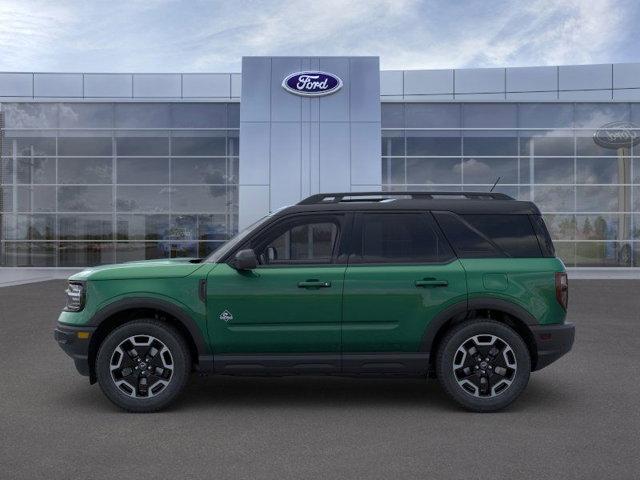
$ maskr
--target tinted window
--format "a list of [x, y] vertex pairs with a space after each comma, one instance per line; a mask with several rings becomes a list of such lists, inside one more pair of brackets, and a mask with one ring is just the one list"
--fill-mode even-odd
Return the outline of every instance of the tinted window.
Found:
[[450, 213], [440, 213], [435, 214], [447, 237], [461, 258], [501, 257], [506, 255], [514, 258], [541, 257], [541, 252], [537, 238], [528, 215], [501, 215], [487, 214], [458, 216]]
[[532, 225], [527, 215], [490, 215], [483, 214], [479, 215], [464, 215], [463, 218], [471, 225], [491, 240], [509, 256], [518, 258], [535, 257], [540, 257], [541, 253], [539, 245]]
[[365, 263], [400, 262], [444, 262], [453, 256], [449, 246], [436, 230], [429, 215], [422, 213], [410, 213], [404, 214], [390, 213], [385, 214], [362, 214], [361, 245], [361, 256], [359, 261]]
[[535, 230], [538, 237], [539, 243], [543, 251], [543, 255], [547, 257], [555, 257], [555, 249], [550, 236], [543, 219], [541, 215], [532, 215], [530, 218]]
[[265, 243], [257, 252], [261, 264], [298, 263], [327, 263], [331, 261], [332, 254], [338, 231], [337, 225], [333, 222], [323, 221], [312, 221], [308, 223], [297, 223], [289, 227], [283, 232], [279, 229], [275, 237]]
[[495, 248], [485, 237], [456, 215], [448, 212], [439, 212], [434, 214], [439, 224], [443, 230], [447, 238], [460, 258], [475, 258], [498, 257], [505, 256]]

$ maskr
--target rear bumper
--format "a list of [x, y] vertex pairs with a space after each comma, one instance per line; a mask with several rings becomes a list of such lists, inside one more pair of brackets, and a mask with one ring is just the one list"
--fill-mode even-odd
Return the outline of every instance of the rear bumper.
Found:
[[[88, 360], [89, 346], [92, 335], [95, 331], [95, 327], [79, 327], [64, 325], [59, 323], [54, 331], [54, 337], [58, 344], [64, 352], [72, 358], [78, 371], [81, 375], [90, 376], [90, 369]], [[88, 332], [87, 338], [80, 338], [78, 335], [79, 332]]]
[[536, 343], [537, 351], [537, 361], [533, 370], [539, 370], [554, 362], [570, 351], [573, 345], [575, 336], [575, 326], [571, 322], [559, 325], [544, 325], [532, 326], [531, 329]]

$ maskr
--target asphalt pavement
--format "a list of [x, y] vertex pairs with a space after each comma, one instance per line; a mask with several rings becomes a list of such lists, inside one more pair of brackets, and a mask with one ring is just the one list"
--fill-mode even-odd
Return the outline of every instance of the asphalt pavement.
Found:
[[473, 414], [460, 409], [444, 396], [436, 380], [387, 380], [335, 378], [263, 378], [193, 377], [183, 397], [169, 410], [155, 414], [125, 414], [111, 404], [96, 386], [77, 374], [71, 361], [54, 342], [51, 331], [64, 301], [64, 281], [52, 281], [0, 288], [0, 479], [92, 479], [111, 478], [180, 479], [466, 479], [637, 479], [640, 474], [640, 281], [624, 280], [572, 281], [570, 292], [570, 318], [577, 326], [575, 350], [552, 366], [533, 374], [524, 395], [506, 411], [490, 414]]

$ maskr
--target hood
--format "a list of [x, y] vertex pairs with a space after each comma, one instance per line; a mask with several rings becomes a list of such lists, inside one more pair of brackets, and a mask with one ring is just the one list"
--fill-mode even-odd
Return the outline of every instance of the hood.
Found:
[[78, 281], [93, 280], [137, 279], [156, 278], [178, 278], [188, 276], [203, 265], [203, 263], [197, 263], [195, 258], [178, 258], [176, 259], [166, 259], [129, 262], [120, 264], [105, 265], [88, 268], [76, 274], [72, 275], [69, 279]]

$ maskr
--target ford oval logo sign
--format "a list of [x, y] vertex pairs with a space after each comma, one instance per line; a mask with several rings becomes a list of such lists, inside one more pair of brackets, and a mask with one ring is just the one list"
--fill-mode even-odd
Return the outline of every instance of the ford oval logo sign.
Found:
[[637, 145], [640, 141], [640, 127], [630, 122], [613, 122], [604, 125], [595, 132], [593, 137], [595, 143], [604, 148], [615, 149], [627, 147], [631, 147], [631, 145]]
[[336, 92], [342, 87], [343, 83], [339, 77], [330, 73], [318, 71], [304, 71], [290, 74], [284, 79], [282, 84], [283, 88], [289, 92], [297, 95], [314, 97], [327, 95]]

